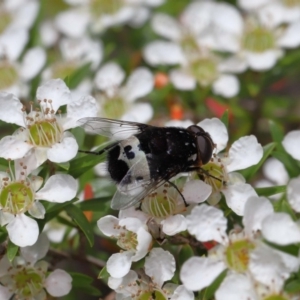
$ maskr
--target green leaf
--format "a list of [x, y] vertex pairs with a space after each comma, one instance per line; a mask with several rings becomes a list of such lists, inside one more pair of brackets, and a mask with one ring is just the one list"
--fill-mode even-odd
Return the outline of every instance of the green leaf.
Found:
[[264, 242], [269, 245], [273, 248], [274, 248], [280, 251], [291, 255], [295, 257], [298, 257], [299, 249], [299, 247], [295, 245], [282, 246], [275, 244], [272, 243], [265, 240]]
[[178, 256], [178, 262], [179, 266], [182, 266], [184, 262], [195, 255], [193, 250], [190, 245], [183, 245], [181, 248], [181, 249]]
[[6, 252], [9, 261], [12, 262], [16, 255], [18, 251], [19, 247], [13, 243], [9, 240], [9, 242], [7, 248], [7, 254]]
[[69, 174], [75, 178], [77, 178], [81, 176], [84, 173], [95, 166], [101, 162], [102, 162], [106, 159], [102, 156], [94, 155], [85, 155], [85, 156], [77, 158], [71, 161], [70, 164]]
[[220, 119], [221, 119], [222, 123], [223, 122], [227, 129], [228, 129], [229, 123], [229, 113], [228, 109], [226, 109]]
[[111, 200], [113, 198], [111, 197], [99, 197], [101, 198], [96, 198], [87, 200], [79, 203], [77, 205], [80, 210], [85, 211], [101, 212], [107, 209], [107, 202]]
[[255, 165], [243, 170], [239, 171], [246, 179], [248, 181], [256, 174], [261, 167], [262, 165], [268, 157], [273, 151], [276, 145], [276, 143], [272, 143], [265, 145], [263, 148], [263, 156], [261, 160]]
[[274, 142], [281, 143], [283, 139], [284, 135], [283, 127], [278, 124], [275, 122], [271, 120], [269, 122], [270, 131]]
[[212, 284], [203, 291], [203, 295], [201, 299], [206, 300], [213, 298], [214, 295], [216, 291], [217, 290], [224, 279], [226, 275], [227, 271], [228, 270], [224, 270], [213, 282]]
[[107, 270], [106, 267], [103, 267], [99, 274], [97, 278], [100, 279], [105, 282], [108, 282], [108, 277], [109, 279], [110, 275]]
[[298, 279], [288, 282], [284, 288], [285, 291], [289, 293], [299, 293], [300, 291], [300, 280]]
[[94, 280], [93, 278], [83, 274], [70, 272], [72, 273], [68, 273], [70, 274], [73, 280], [72, 281], [72, 287], [76, 289], [76, 288], [85, 293], [89, 295], [96, 296], [100, 296], [101, 294], [99, 290], [93, 286], [91, 285]]
[[68, 171], [70, 166], [70, 162], [67, 162], [63, 163], [57, 163], [58, 167], [59, 166], [64, 170]]
[[83, 213], [77, 206], [73, 205], [66, 207], [66, 211], [67, 213], [74, 221], [80, 228], [83, 232], [88, 240], [91, 248], [94, 242], [94, 236], [91, 224], [89, 223], [87, 219]]
[[286, 191], [286, 186], [284, 185], [280, 186], [277, 186], [261, 188], [257, 188], [255, 189], [257, 193], [259, 196], [263, 196], [267, 197], [280, 193], [285, 193]]
[[70, 89], [72, 89], [76, 88], [81, 81], [89, 75], [91, 63], [90, 62], [85, 64], [76, 70], [69, 76], [65, 79], [65, 81], [67, 85]]

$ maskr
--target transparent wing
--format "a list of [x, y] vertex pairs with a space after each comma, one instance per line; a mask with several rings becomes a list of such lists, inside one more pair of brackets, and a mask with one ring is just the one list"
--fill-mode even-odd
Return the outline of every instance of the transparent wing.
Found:
[[156, 189], [167, 181], [174, 176], [178, 174], [177, 165], [171, 170], [163, 176], [155, 180], [150, 178], [150, 174], [143, 174], [143, 165], [146, 161], [140, 160], [130, 168], [126, 175], [119, 184], [116, 192], [112, 200], [111, 204], [111, 208], [117, 210], [125, 209], [130, 207], [136, 204], [144, 198], [149, 194], [153, 193]]
[[88, 117], [78, 120], [79, 125], [84, 128], [88, 132], [95, 133], [118, 140], [123, 139], [138, 133], [143, 132], [147, 128], [152, 126], [135, 122], [122, 121], [104, 118], [90, 118]]

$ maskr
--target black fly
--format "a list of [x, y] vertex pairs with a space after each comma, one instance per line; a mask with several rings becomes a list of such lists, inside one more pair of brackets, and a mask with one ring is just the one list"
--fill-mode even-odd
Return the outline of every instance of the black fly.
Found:
[[209, 134], [200, 127], [196, 125], [189, 126], [187, 129], [174, 127], [157, 127], [140, 123], [123, 121], [101, 118], [84, 118], [79, 121], [84, 128], [88, 131], [112, 138], [113, 140], [110, 144], [98, 152], [84, 151], [79, 152], [90, 153], [100, 155], [106, 152], [107, 156], [107, 165], [108, 171], [111, 177], [117, 184], [117, 191], [112, 200], [111, 207], [117, 210], [124, 209], [134, 205], [153, 192], [161, 185], [167, 182], [173, 186], [181, 195], [186, 205], [184, 198], [176, 186], [169, 180], [176, 175], [182, 172], [201, 171], [201, 167], [209, 162], [212, 156], [214, 144]]

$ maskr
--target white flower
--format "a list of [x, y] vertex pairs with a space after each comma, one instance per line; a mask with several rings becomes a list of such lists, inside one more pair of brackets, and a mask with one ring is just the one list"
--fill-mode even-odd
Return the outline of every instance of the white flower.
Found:
[[222, 271], [229, 269], [224, 280], [233, 274], [240, 273], [251, 276], [256, 280], [272, 289], [276, 288], [281, 290], [285, 280], [289, 277], [291, 273], [297, 271], [299, 266], [298, 258], [276, 250], [262, 243], [258, 235], [260, 229], [262, 230], [269, 218], [274, 215], [272, 205], [266, 198], [252, 197], [246, 203], [243, 221], [245, 229], [239, 232], [232, 231], [227, 236], [226, 231], [227, 220], [224, 216], [222, 211], [216, 208], [203, 204], [193, 209], [191, 215], [187, 216], [188, 226], [188, 231], [196, 236], [197, 240], [204, 242], [212, 240], [218, 241], [220, 244], [210, 250], [207, 257], [193, 257], [186, 261], [181, 270], [180, 276], [183, 283], [187, 289], [196, 291], [208, 286], [213, 282]]
[[106, 216], [98, 220], [97, 224], [100, 230], [103, 234], [117, 238], [117, 243], [124, 251], [114, 254], [108, 259], [106, 267], [109, 274], [115, 278], [120, 278], [124, 276], [129, 272], [132, 262], [138, 261], [147, 255], [152, 243], [152, 238], [145, 225], [142, 221], [137, 218], [125, 218], [119, 219], [113, 216]]
[[118, 299], [128, 299], [127, 296], [134, 300], [152, 297], [156, 299], [169, 299], [173, 300], [177, 299], [194, 300], [194, 294], [183, 286], [170, 283], [164, 284], [165, 281], [172, 279], [175, 272], [175, 259], [169, 252], [159, 248], [153, 248], [150, 252], [148, 257], [146, 257], [144, 268], [145, 268], [145, 274], [149, 277], [143, 276], [138, 278], [136, 272], [130, 270], [128, 274], [121, 278], [117, 278], [109, 277], [108, 286], [116, 291]]
[[21, 3], [17, 0], [5, 0], [0, 3], [1, 17], [1, 22], [0, 45], [0, 57], [7, 57], [11, 61], [17, 60], [24, 48], [28, 40], [29, 36], [28, 32], [34, 21], [37, 15], [38, 11], [39, 5], [38, 1], [32, 0], [22, 0]]
[[[78, 146], [74, 136], [65, 130], [78, 126], [77, 121], [81, 118], [87, 116], [95, 116], [97, 113], [97, 104], [94, 98], [90, 96], [81, 97], [75, 101], [72, 101], [71, 93], [63, 81], [58, 79], [47, 82], [38, 88], [37, 95], [41, 109], [33, 111], [26, 115], [22, 104], [18, 98], [11, 94], [5, 93], [0, 93], [0, 119], [3, 121], [16, 124], [21, 126], [13, 135], [4, 137], [0, 142], [0, 157], [13, 160], [24, 158], [24, 162], [31, 161], [25, 164], [32, 169], [29, 171], [35, 169], [47, 159], [58, 163], [68, 161], [77, 155]], [[67, 113], [65, 116], [59, 115], [55, 115], [59, 107], [67, 103]]]
[[[220, 198], [217, 193], [221, 191], [224, 195], [228, 206], [238, 215], [242, 215], [244, 211], [244, 205], [248, 198], [257, 194], [251, 185], [245, 183], [245, 179], [238, 173], [234, 172], [234, 171], [247, 168], [258, 163], [263, 155], [263, 148], [257, 141], [256, 137], [252, 135], [243, 137], [234, 142], [226, 155], [221, 155], [218, 153], [225, 148], [228, 140], [228, 134], [225, 126], [218, 118], [206, 119], [197, 124], [210, 134], [213, 141], [216, 145], [215, 154], [210, 162], [201, 167], [209, 173], [205, 178], [206, 182], [212, 186], [214, 190], [212, 197]], [[215, 177], [209, 177], [210, 174]]]
[[154, 84], [154, 79], [152, 74], [147, 68], [141, 67], [133, 71], [123, 86], [122, 83], [125, 77], [125, 73], [116, 63], [110, 62], [101, 67], [96, 74], [95, 79], [95, 86], [102, 92], [95, 96], [101, 105], [100, 112], [100, 117], [105, 117], [130, 121], [134, 121], [144, 123], [148, 122], [151, 118], [153, 113], [152, 106], [147, 103], [133, 103], [138, 99], [145, 96], [152, 91]]
[[77, 181], [69, 175], [63, 174], [57, 174], [52, 176], [46, 181], [44, 186], [41, 188], [43, 181], [42, 177], [27, 177], [27, 166], [15, 162], [15, 175], [2, 172], [0, 175], [0, 194], [1, 198], [0, 213], [0, 222], [1, 226], [6, 226], [10, 240], [15, 244], [22, 247], [34, 244], [38, 237], [39, 231], [37, 222], [33, 219], [25, 215], [27, 211], [33, 218], [44, 219], [45, 209], [38, 200], [44, 200], [56, 203], [62, 203], [71, 200], [76, 196], [78, 185]]
[[[102, 59], [103, 54], [102, 43], [98, 40], [94, 40], [90, 38], [86, 37], [80, 38], [62, 38], [59, 42], [60, 56], [56, 58], [54, 63], [50, 65], [43, 71], [42, 76], [44, 81], [54, 78], [65, 78], [73, 73], [85, 64], [90, 63], [90, 69], [94, 71], [99, 65]], [[88, 92], [91, 92], [91, 87], [90, 89]]]
[[27, 97], [29, 90], [28, 82], [34, 78], [40, 72], [46, 61], [46, 54], [44, 50], [40, 47], [34, 47], [26, 51], [25, 55], [20, 63], [14, 61], [7, 58], [0, 59], [0, 76], [2, 76], [0, 86], [0, 90], [5, 92], [12, 93], [18, 97]]
[[49, 243], [45, 235], [41, 235], [37, 242], [33, 246], [21, 248], [21, 256], [15, 257], [13, 261], [9, 263], [7, 256], [3, 257], [0, 262], [0, 283], [1, 281], [0, 293], [2, 300], [9, 300], [13, 296], [19, 299], [34, 299], [32, 300], [44, 299], [47, 297], [46, 290], [52, 297], [60, 297], [68, 294], [72, 287], [71, 283], [72, 279], [70, 275], [61, 269], [56, 269], [48, 275], [48, 262], [39, 260], [47, 254]]
[[300, 160], [300, 154], [299, 150], [300, 140], [300, 130], [294, 130], [289, 132], [285, 135], [285, 136], [282, 142], [282, 144], [285, 149], [294, 159], [299, 160]]
[[[144, 49], [144, 57], [147, 62], [152, 65], [165, 64], [179, 64], [182, 66], [178, 69], [173, 69], [170, 73], [170, 79], [176, 88], [183, 90], [193, 90], [198, 82], [202, 86], [212, 85], [213, 92], [228, 98], [236, 95], [239, 91], [239, 81], [235, 76], [223, 73], [219, 67], [222, 62], [222, 58], [211, 52], [211, 48], [204, 39], [200, 40], [201, 33], [205, 31], [210, 21], [210, 16], [216, 8], [217, 4], [213, 2], [192, 2], [183, 12], [178, 21], [167, 15], [159, 13], [154, 16], [152, 22], [153, 30], [158, 34], [172, 41], [171, 42], [161, 41], [158, 40], [150, 43]], [[207, 15], [201, 12], [207, 8]]]

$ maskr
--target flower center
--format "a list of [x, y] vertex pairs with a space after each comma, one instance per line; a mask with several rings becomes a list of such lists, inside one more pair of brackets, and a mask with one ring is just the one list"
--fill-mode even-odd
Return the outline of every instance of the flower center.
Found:
[[264, 300], [288, 300], [287, 298], [281, 295], [273, 295], [269, 296], [265, 298], [262, 299]]
[[234, 270], [238, 272], [243, 272], [247, 270], [249, 259], [249, 252], [255, 248], [254, 244], [247, 240], [240, 240], [232, 243], [227, 247], [226, 252], [226, 256], [228, 265]]
[[19, 182], [13, 182], [9, 184], [5, 184], [1, 191], [0, 196], [0, 204], [3, 210], [3, 211], [15, 214], [26, 212], [34, 201], [34, 193], [31, 188], [30, 183], [25, 181]]
[[126, 105], [123, 99], [118, 97], [114, 98], [109, 98], [105, 99], [103, 106], [104, 113], [105, 117], [114, 119], [118, 119], [122, 117], [126, 110]]
[[44, 147], [48, 147], [60, 141], [61, 139], [62, 134], [62, 130], [58, 124], [55, 118], [51, 120], [47, 120], [39, 121], [34, 124], [30, 126], [28, 126], [29, 130], [30, 138], [30, 143], [36, 146]]
[[283, 0], [283, 4], [288, 7], [291, 8], [293, 8], [300, 5], [300, 0]]
[[121, 233], [118, 239], [117, 244], [117, 245], [123, 249], [128, 250], [136, 250], [136, 248], [138, 244], [137, 238], [137, 234], [131, 231], [127, 230], [125, 230], [125, 231]]
[[[0, 62], [0, 90], [2, 90], [11, 86], [16, 82], [18, 78], [18, 74], [14, 66], [5, 61], [1, 61], [3, 62]], [[0, 14], [0, 34], [1, 32], [1, 12]]]
[[23, 296], [27, 299], [31, 299], [40, 292], [43, 288], [43, 276], [39, 272], [39, 271], [31, 267], [17, 266], [17, 268], [11, 269], [10, 273], [14, 272], [14, 274], [4, 275], [6, 276], [1, 277], [1, 283], [7, 287], [24, 300]]
[[66, 77], [71, 75], [76, 69], [76, 65], [72, 62], [58, 62], [60, 63], [55, 63], [52, 67], [52, 78], [66, 78]]
[[152, 292], [146, 292], [142, 293], [139, 297], [135, 298], [138, 300], [147, 300], [151, 299], [160, 300], [166, 300], [167, 298], [159, 291], [156, 290]]
[[93, 15], [98, 17], [104, 15], [109, 14], [107, 15], [112, 15], [119, 11], [122, 7], [124, 1], [122, 0], [115, 0], [111, 1], [103, 0], [92, 0], [90, 6], [91, 11]]
[[196, 79], [201, 86], [206, 86], [210, 84], [217, 78], [218, 74], [216, 63], [214, 60], [208, 57], [204, 57], [206, 58], [201, 58], [196, 60], [191, 63], [191, 67], [190, 67], [192, 74]]
[[195, 39], [191, 36], [187, 35], [183, 37], [180, 42], [181, 46], [181, 47], [186, 55], [192, 55], [199, 54], [199, 47]]
[[0, 11], [0, 34], [2, 34], [7, 27], [7, 25], [9, 25], [11, 23], [12, 19], [11, 15], [4, 10], [2, 11]]
[[212, 187], [213, 191], [214, 192], [218, 192], [222, 190], [226, 184], [227, 180], [228, 182], [228, 177], [225, 169], [223, 165], [213, 159], [213, 161], [206, 164], [201, 167], [203, 170], [207, 171], [207, 174], [203, 174], [204, 176], [204, 181]]
[[275, 47], [275, 38], [273, 33], [269, 30], [265, 28], [261, 27], [255, 27], [257, 28], [253, 28], [246, 33], [244, 37], [243, 44], [244, 48], [249, 51], [254, 52], [260, 53], [266, 51]]
[[142, 206], [141, 207], [143, 212], [153, 217], [164, 218], [175, 214], [177, 210], [177, 197], [173, 197], [172, 192], [170, 191], [169, 187], [166, 183], [163, 188], [164, 189], [159, 189], [157, 190], [153, 193], [144, 198], [142, 202]]

